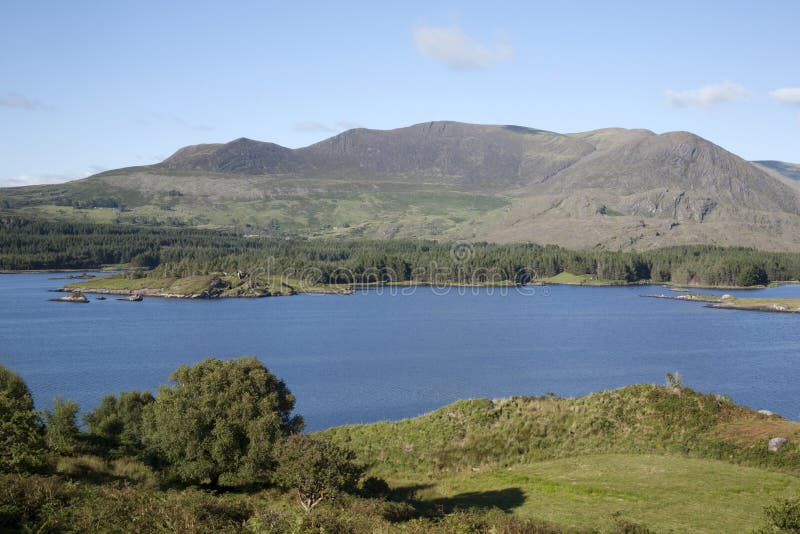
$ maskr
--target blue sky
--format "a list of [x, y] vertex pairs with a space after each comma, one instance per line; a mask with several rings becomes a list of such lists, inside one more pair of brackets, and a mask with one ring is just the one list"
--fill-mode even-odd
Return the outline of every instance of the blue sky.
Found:
[[615, 126], [665, 131], [690, 130], [746, 158], [800, 161], [800, 3], [796, 1], [727, 2], [442, 2], [116, 2], [4, 0], [0, 12], [0, 186], [52, 182], [82, 177], [105, 169], [154, 163], [187, 144], [228, 141], [243, 136], [293, 147], [305, 146], [350, 127], [393, 128], [431, 120], [522, 125], [566, 133]]

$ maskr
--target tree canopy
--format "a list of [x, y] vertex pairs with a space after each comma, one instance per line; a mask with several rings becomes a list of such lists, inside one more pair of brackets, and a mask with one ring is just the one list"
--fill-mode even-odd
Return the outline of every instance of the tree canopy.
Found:
[[154, 402], [147, 404], [143, 411], [143, 443], [156, 462], [171, 470], [181, 481], [216, 485], [222, 482], [268, 482], [273, 465], [273, 446], [280, 438], [303, 429], [303, 417], [291, 414], [296, 400], [284, 383], [254, 357], [244, 357], [224, 361], [210, 357], [191, 367], [183, 365], [170, 376], [172, 384], [160, 388]]
[[39, 464], [44, 447], [42, 422], [34, 407], [33, 399], [25, 382], [14, 372], [0, 365], [0, 471], [6, 472], [22, 470]]
[[87, 425], [89, 434], [101, 438], [113, 447], [120, 447], [138, 449], [142, 443], [142, 419], [144, 407], [156, 400], [149, 391], [140, 392], [135, 390], [121, 393], [117, 396], [111, 394], [104, 396], [100, 404], [85, 416], [84, 420]]

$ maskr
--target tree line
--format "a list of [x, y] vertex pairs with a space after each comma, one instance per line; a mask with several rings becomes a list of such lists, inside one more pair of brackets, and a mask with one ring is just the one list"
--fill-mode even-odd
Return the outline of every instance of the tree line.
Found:
[[500, 244], [486, 243], [457, 243], [433, 240], [288, 239], [244, 236], [232, 232], [179, 228], [144, 228], [135, 226], [32, 221], [14, 217], [0, 218], [0, 270], [58, 269], [92, 269], [111, 264], [125, 264], [152, 270], [148, 276], [177, 277], [224, 272], [270, 272], [277, 275], [311, 276], [319, 283], [412, 282], [420, 283], [485, 282], [527, 283], [565, 272], [628, 283], [640, 282], [742, 286], [764, 285], [769, 281], [800, 280], [800, 253], [768, 252], [747, 248], [728, 248], [704, 245], [672, 247], [646, 251], [570, 250], [556, 246], [531, 243]]

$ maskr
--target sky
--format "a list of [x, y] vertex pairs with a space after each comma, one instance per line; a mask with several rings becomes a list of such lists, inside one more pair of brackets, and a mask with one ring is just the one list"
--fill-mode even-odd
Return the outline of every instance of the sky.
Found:
[[688, 129], [750, 160], [771, 159], [800, 163], [800, 1], [644, 1], [402, 2], [140, 1], [121, 2], [5, 0], [0, 5], [0, 186], [52, 183], [84, 177], [107, 169], [156, 163], [183, 146], [247, 137], [293, 147], [305, 146], [353, 127], [388, 129], [434, 120], [519, 125], [565, 133], [609, 127], [646, 128], [658, 133]]

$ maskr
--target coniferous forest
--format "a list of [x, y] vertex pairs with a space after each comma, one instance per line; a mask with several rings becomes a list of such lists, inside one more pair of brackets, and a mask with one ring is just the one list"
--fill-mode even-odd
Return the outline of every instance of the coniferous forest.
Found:
[[0, 270], [94, 269], [110, 265], [124, 265], [151, 270], [150, 275], [178, 277], [225, 271], [253, 271], [310, 276], [318, 283], [473, 283], [502, 282], [524, 284], [566, 273], [625, 283], [649, 282], [743, 287], [800, 279], [800, 253], [766, 252], [748, 248], [726, 248], [703, 245], [675, 247], [645, 251], [569, 250], [556, 246], [531, 243], [506, 244], [464, 243], [430, 240], [350, 240], [253, 237], [222, 231], [34, 221], [12, 217], [0, 220]]

